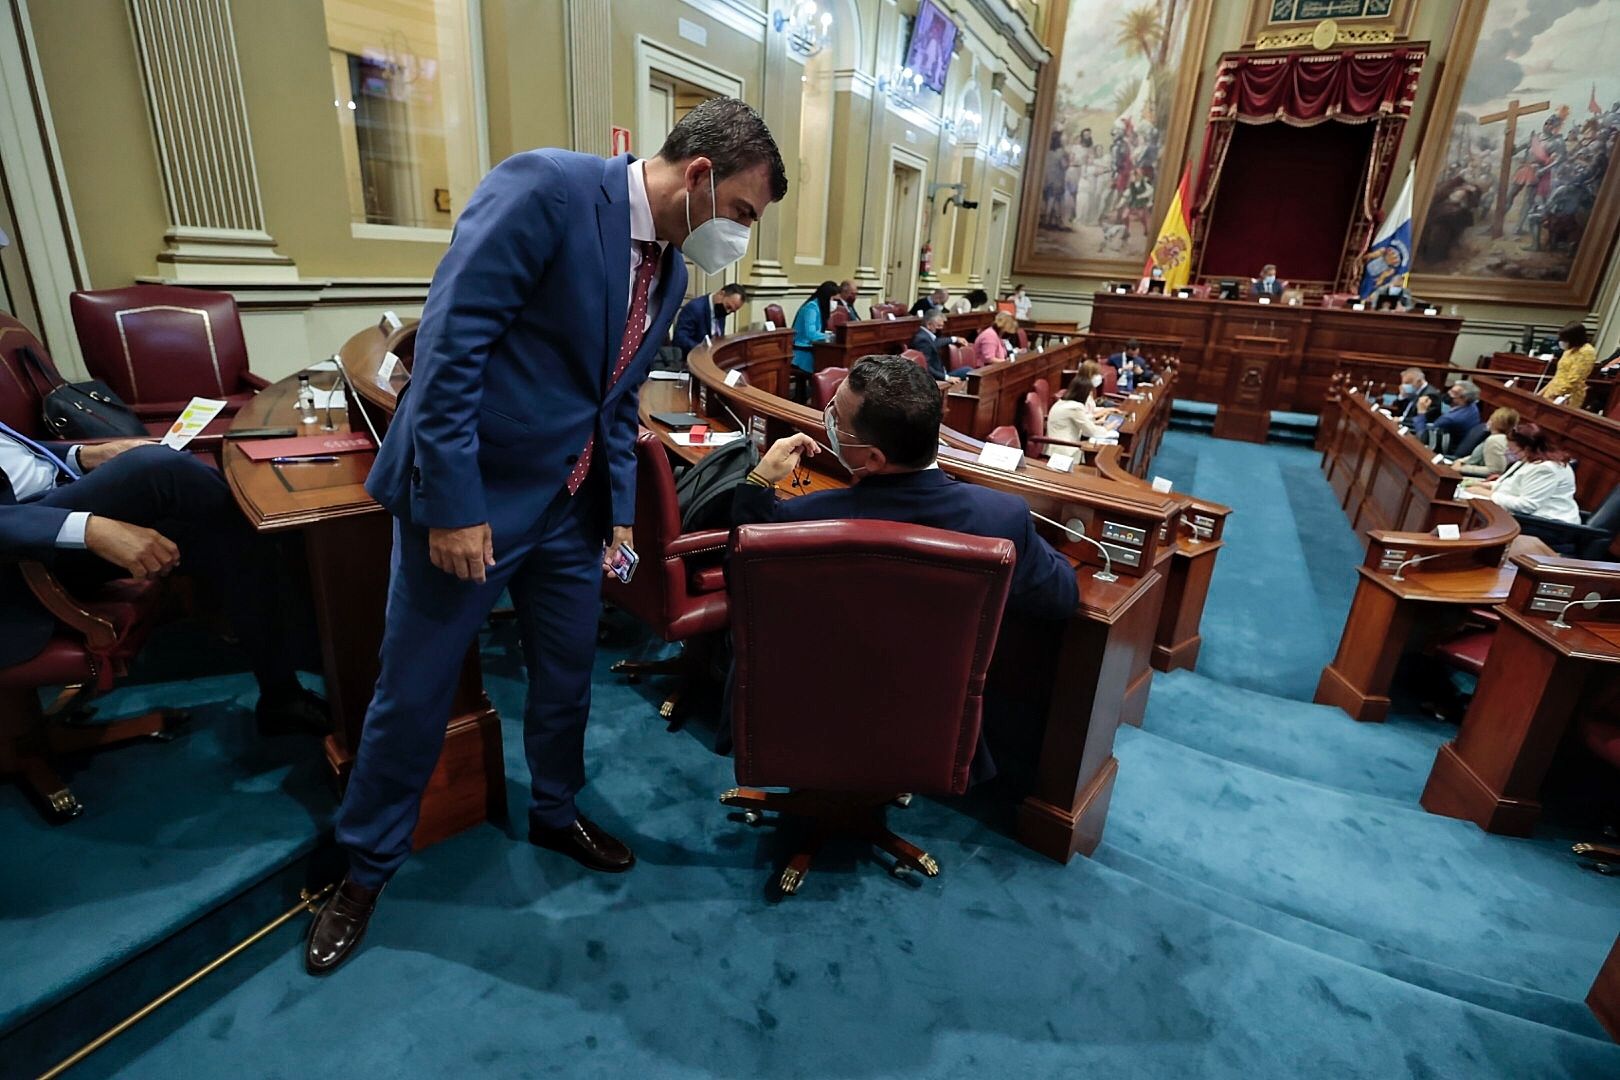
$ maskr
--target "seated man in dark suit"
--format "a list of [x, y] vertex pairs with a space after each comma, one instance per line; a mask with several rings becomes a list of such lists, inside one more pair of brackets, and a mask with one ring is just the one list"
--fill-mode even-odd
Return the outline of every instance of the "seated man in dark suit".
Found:
[[[1433, 406], [1427, 395], [1419, 401], [1413, 416], [1412, 427], [1415, 434], [1422, 438], [1431, 432], [1435, 435], [1431, 442], [1437, 449], [1448, 450], [1482, 423], [1479, 408], [1480, 390], [1471, 380], [1459, 380], [1446, 389], [1449, 405], [1437, 419], [1429, 420], [1429, 411]], [[1449, 440], [1443, 445], [1441, 439]]]
[[943, 406], [937, 386], [915, 363], [893, 356], [868, 356], [857, 361], [825, 412], [831, 450], [854, 476], [851, 486], [777, 501], [774, 486], [790, 476], [804, 455], [816, 455], [821, 449], [809, 435], [795, 434], [774, 443], [744, 483], [735, 488], [732, 507], [734, 524], [849, 518], [901, 521], [975, 535], [1011, 539], [1017, 547], [1017, 563], [1008, 600], [1009, 611], [1040, 618], [1065, 619], [1078, 607], [1078, 593], [1073, 566], [1038, 534], [1025, 502], [1016, 496], [950, 478], [935, 463]]
[[1136, 339], [1129, 339], [1123, 350], [1107, 357], [1107, 362], [1117, 369], [1118, 375], [1117, 389], [1122, 393], [1133, 391], [1138, 380], [1149, 375], [1150, 369], [1139, 343]]
[[1397, 282], [1393, 281], [1374, 290], [1366, 299], [1371, 310], [1398, 310], [1411, 311], [1417, 303], [1409, 290]]
[[949, 298], [948, 290], [941, 288], [936, 288], [930, 293], [921, 297], [911, 308], [909, 314], [916, 316], [925, 315], [936, 309], [943, 310]]
[[1280, 300], [1283, 292], [1283, 283], [1276, 277], [1276, 266], [1272, 264], [1266, 264], [1260, 277], [1251, 283], [1250, 294], [1252, 298], [1269, 297]]
[[[276, 547], [245, 521], [222, 474], [195, 456], [140, 439], [78, 445], [37, 443], [0, 423], [0, 556], [45, 562], [69, 591], [84, 590], [120, 577], [144, 579], [166, 575], [179, 565], [214, 586], [249, 657], [259, 686], [258, 717], [262, 733], [328, 728], [323, 702], [297, 684], [292, 659], [297, 646], [278, 597]], [[38, 604], [15, 567], [0, 565], [0, 667], [20, 663], [38, 654], [53, 634], [56, 621]]]
[[839, 292], [836, 298], [837, 302], [846, 311], [849, 321], [858, 321], [860, 317], [855, 309], [859, 294], [858, 288], [855, 282], [846, 279], [839, 284]]
[[1439, 419], [1442, 413], [1441, 396], [1427, 383], [1425, 372], [1414, 367], [1402, 370], [1399, 398], [1392, 410], [1397, 421], [1414, 428], [1420, 416], [1428, 424]]
[[946, 316], [942, 307], [926, 313], [923, 324], [910, 341], [908, 347], [923, 354], [928, 362], [928, 371], [937, 383], [951, 383], [960, 379], [972, 367], [964, 366], [951, 370], [949, 347], [952, 343], [962, 345], [968, 344], [961, 338], [943, 334]]
[[672, 330], [672, 344], [681, 351], [682, 359], [707, 336], [716, 340], [725, 334], [725, 319], [739, 310], [747, 300], [746, 290], [739, 284], [727, 284], [711, 295], [696, 297], [685, 303], [678, 314]]

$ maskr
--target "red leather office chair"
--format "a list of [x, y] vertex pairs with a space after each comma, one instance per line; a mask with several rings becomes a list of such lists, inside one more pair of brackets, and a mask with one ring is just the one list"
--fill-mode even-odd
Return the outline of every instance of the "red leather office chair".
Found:
[[1002, 425], [993, 429], [986, 438], [987, 442], [1008, 446], [1019, 447], [1021, 443], [1017, 428], [1012, 425]]
[[[1614, 694], [1606, 718], [1599, 711], [1577, 720], [1576, 729], [1579, 740], [1594, 757], [1614, 770], [1620, 770], [1620, 718], [1620, 694]], [[1572, 846], [1572, 853], [1583, 860], [1589, 860], [1591, 868], [1610, 874], [1620, 873], [1616, 868], [1620, 861], [1620, 848], [1613, 845], [1593, 843], [1577, 843]]]
[[[729, 566], [735, 657], [732, 722], [735, 741], [735, 774], [739, 784], [790, 788], [778, 794], [741, 786], [721, 795], [721, 803], [746, 810], [751, 822], [764, 810], [811, 819], [811, 833], [778, 878], [783, 894], [796, 893], [826, 835], [852, 831], [890, 854], [902, 865], [936, 877], [940, 868], [928, 854], [886, 829], [884, 808], [902, 793], [957, 795], [965, 792], [980, 728], [983, 690], [1013, 569], [1012, 543], [884, 521], [823, 521], [800, 524], [742, 526], [736, 533]], [[816, 649], [825, 667], [807, 671], [803, 635], [804, 597], [813, 596], [818, 610], [844, 612], [836, 634]]]
[[830, 313], [828, 323], [828, 328], [831, 329], [847, 324], [850, 320], [849, 312], [841, 304], [834, 307]]
[[649, 675], [676, 675], [678, 680], [661, 703], [660, 716], [672, 720], [690, 676], [700, 669], [710, 653], [704, 638], [727, 627], [728, 609], [723, 561], [729, 532], [723, 528], [683, 534], [674, 478], [668, 456], [657, 436], [644, 430], [637, 438], [636, 545], [641, 558], [636, 572], [628, 585], [609, 575], [603, 585], [604, 600], [626, 611], [651, 627], [666, 642], [685, 641], [689, 644], [678, 656], [662, 661], [623, 660], [612, 665], [611, 671], [636, 678]]
[[1336, 292], [1334, 293], [1326, 293], [1322, 296], [1321, 305], [1324, 309], [1340, 309], [1348, 307], [1351, 302], [1358, 298], [1356, 294], [1350, 293]]
[[[178, 715], [159, 711], [112, 723], [80, 724], [62, 723], [96, 693], [110, 689], [147, 638], [161, 594], [158, 582], [114, 581], [85, 601], [71, 596], [44, 565], [26, 560], [15, 567], [38, 602], [58, 620], [58, 630], [38, 656], [0, 670], [0, 776], [12, 777], [41, 802], [49, 817], [62, 822], [78, 815], [84, 808], [53, 767], [52, 758], [85, 753], [141, 738], [164, 738], [168, 722]], [[62, 687], [50, 707], [41, 708], [39, 692], [51, 687]]]
[[815, 372], [812, 378], [812, 388], [811, 403], [814, 408], [824, 410], [831, 401], [848, 374], [849, 369], [841, 367], [831, 367]]
[[1103, 377], [1103, 383], [1100, 389], [1102, 395], [1107, 396], [1119, 394], [1119, 370], [1105, 358], [1098, 361], [1100, 373]]
[[42, 344], [29, 328], [11, 316], [0, 311], [0, 421], [27, 437], [39, 440], [53, 438], [44, 428], [41, 401], [37, 387], [30, 379], [20, 355], [21, 350], [26, 347], [39, 357], [48, 361], [48, 356]]
[[1039, 397], [1043, 412], [1049, 412], [1053, 401], [1049, 380], [1042, 378], [1038, 378], [1032, 382], [1032, 391]]
[[229, 293], [159, 285], [141, 285], [118, 289], [74, 292], [69, 302], [84, 357], [91, 373], [108, 384], [143, 421], [161, 426], [173, 420], [194, 395], [227, 401], [222, 417], [230, 417], [269, 382], [251, 373], [236, 302]]
[[764, 311], [765, 320], [771, 322], [778, 330], [788, 328], [790, 325], [785, 315], [784, 309], [777, 303], [766, 304]]
[[1023, 433], [1023, 447], [1026, 458], [1045, 458], [1052, 447], [1071, 448], [1076, 452], [1074, 456], [1079, 457], [1082, 448], [1079, 443], [1048, 438], [1045, 433], [1045, 423], [1047, 410], [1035, 391], [1026, 393], [1018, 411]]
[[918, 350], [908, 348], [903, 350], [900, 355], [926, 369], [928, 366], [927, 358]]
[[1020, 352], [1027, 351], [1030, 346], [1030, 342], [1028, 334], [1021, 326], [1016, 333], [1017, 347]]

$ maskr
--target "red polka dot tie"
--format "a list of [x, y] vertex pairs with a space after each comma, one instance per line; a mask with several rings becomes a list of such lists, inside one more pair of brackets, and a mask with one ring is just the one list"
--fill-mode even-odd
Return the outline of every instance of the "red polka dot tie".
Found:
[[[620, 352], [608, 386], [612, 389], [626, 370], [644, 338], [651, 280], [659, 265], [659, 246], [654, 242], [640, 241], [641, 260], [635, 281]], [[567, 478], [566, 487], [570, 495], [576, 494], [589, 473], [594, 447], [594, 431]]]

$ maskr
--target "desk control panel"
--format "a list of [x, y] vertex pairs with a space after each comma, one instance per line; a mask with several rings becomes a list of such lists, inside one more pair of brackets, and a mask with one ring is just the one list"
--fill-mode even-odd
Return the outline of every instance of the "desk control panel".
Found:
[[1148, 540], [1148, 532], [1144, 528], [1103, 519], [1100, 539], [1114, 562], [1128, 567], [1139, 568], [1142, 564], [1144, 549]]

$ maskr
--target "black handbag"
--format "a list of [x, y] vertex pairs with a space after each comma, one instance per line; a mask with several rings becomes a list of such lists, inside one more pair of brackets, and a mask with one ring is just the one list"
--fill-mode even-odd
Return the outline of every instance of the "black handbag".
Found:
[[141, 437], [149, 434], [144, 425], [118, 396], [100, 380], [68, 384], [53, 364], [36, 354], [31, 348], [24, 346], [18, 350], [23, 368], [42, 403], [42, 418], [46, 429], [53, 438], [67, 441], [122, 437]]

